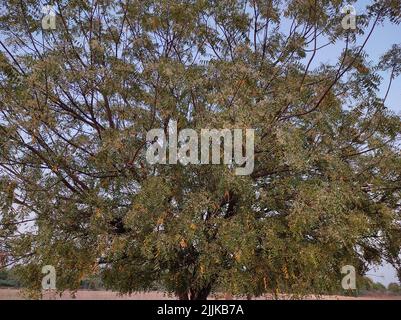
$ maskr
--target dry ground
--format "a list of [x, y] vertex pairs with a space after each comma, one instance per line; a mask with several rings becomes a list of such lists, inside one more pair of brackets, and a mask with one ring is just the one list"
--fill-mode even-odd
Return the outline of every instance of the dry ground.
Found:
[[[175, 297], [166, 295], [160, 292], [152, 292], [136, 293], [129, 296], [122, 296], [110, 291], [97, 291], [79, 290], [76, 294], [76, 299], [79, 300], [164, 300], [175, 299]], [[317, 297], [311, 296], [304, 299], [311, 300], [385, 300], [401, 300], [401, 296], [383, 295], [374, 295], [359, 297], [335, 296], [323, 296]], [[24, 299], [19, 290], [13, 289], [0, 289], [0, 300], [17, 300]], [[74, 299], [69, 293], [65, 293], [61, 297], [49, 294], [45, 294], [43, 300], [51, 300], [55, 299], [68, 300]], [[257, 298], [257, 300], [269, 300], [273, 297], [267, 295], [266, 296]], [[218, 296], [212, 296], [211, 299], [224, 299], [223, 294]], [[287, 297], [283, 295], [280, 299], [288, 299], [288, 295]]]

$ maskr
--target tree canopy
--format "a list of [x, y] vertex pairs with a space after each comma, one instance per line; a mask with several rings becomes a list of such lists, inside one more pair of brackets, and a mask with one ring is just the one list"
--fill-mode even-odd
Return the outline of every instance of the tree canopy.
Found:
[[[328, 0], [158, 0], [55, 0], [56, 29], [43, 29], [41, 9], [45, 1], [2, 0], [0, 9], [0, 245], [17, 267], [23, 286], [40, 291], [42, 265], [53, 265], [57, 272], [57, 290], [76, 289], [84, 277], [99, 273], [107, 287], [124, 293], [160, 287], [182, 299], [204, 299], [213, 291], [255, 295], [283, 292], [297, 294], [326, 292], [340, 287], [342, 265], [353, 265], [362, 276], [371, 264], [386, 261], [396, 267], [401, 280], [401, 232], [400, 198], [401, 192], [400, 117], [386, 107], [387, 93], [379, 90], [383, 80], [379, 72], [389, 72], [391, 81], [401, 73], [401, 46], [397, 44], [384, 53], [380, 61], [371, 61], [365, 45], [374, 39], [374, 29], [383, 22], [397, 24], [401, 21], [400, 0], [372, 1], [358, 17], [356, 30], [342, 28], [342, 6], [354, 1]], [[255, 128], [255, 168], [250, 176], [236, 176], [228, 165], [151, 165], [145, 161], [146, 133], [153, 128], [167, 129], [170, 121], [177, 121], [179, 129], [226, 128]], [[319, 49], [341, 45], [342, 53], [334, 63], [315, 62]]]

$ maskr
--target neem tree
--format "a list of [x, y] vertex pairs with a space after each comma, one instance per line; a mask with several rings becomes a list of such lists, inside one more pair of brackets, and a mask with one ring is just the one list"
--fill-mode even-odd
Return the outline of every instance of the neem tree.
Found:
[[[341, 28], [343, 0], [267, 0], [171, 1], [55, 0], [56, 29], [42, 30], [42, 1], [3, 0], [0, 6], [0, 161], [1, 245], [9, 254], [27, 288], [40, 290], [43, 265], [53, 265], [57, 270], [57, 290], [77, 289], [81, 278], [100, 273], [107, 287], [126, 293], [158, 287], [183, 299], [204, 299], [213, 291], [258, 295], [268, 292], [318, 293], [340, 288], [341, 266], [352, 265], [363, 275], [369, 264], [384, 260], [393, 264], [401, 275], [400, 193], [401, 189], [400, 118], [388, 110], [378, 88], [382, 81], [378, 71], [387, 69], [392, 79], [400, 73], [401, 49], [396, 45], [376, 64], [369, 60], [364, 46], [376, 36], [372, 31], [383, 22], [400, 24], [400, 2], [396, 0], [375, 1], [357, 17], [357, 30]], [[255, 169], [250, 176], [237, 176], [225, 165], [149, 165], [145, 160], [146, 132], [153, 128], [168, 128], [168, 122], [178, 121], [178, 128], [255, 128]], [[315, 60], [324, 45], [344, 46], [337, 63], [316, 65]]]

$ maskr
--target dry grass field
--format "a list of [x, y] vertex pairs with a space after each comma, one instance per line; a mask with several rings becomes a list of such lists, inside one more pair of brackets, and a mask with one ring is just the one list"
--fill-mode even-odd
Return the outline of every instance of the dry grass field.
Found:
[[[122, 296], [115, 292], [107, 291], [98, 291], [80, 290], [76, 293], [75, 298], [68, 293], [64, 293], [61, 297], [57, 295], [45, 294], [43, 298], [45, 300], [70, 300], [74, 299], [79, 300], [171, 300], [176, 298], [159, 292], [154, 291], [152, 292], [137, 293], [130, 295], [126, 295]], [[385, 295], [370, 295], [368, 296], [357, 297], [341, 296], [318, 296], [320, 297], [311, 296], [304, 298], [307, 300], [401, 300], [401, 296]], [[0, 289], [0, 300], [18, 300], [25, 299], [18, 289]], [[266, 296], [257, 298], [257, 300], [271, 300], [273, 296], [266, 295]], [[218, 295], [216, 296], [211, 296], [211, 299], [224, 299], [224, 295]], [[289, 296], [282, 295], [279, 299], [289, 299]]]

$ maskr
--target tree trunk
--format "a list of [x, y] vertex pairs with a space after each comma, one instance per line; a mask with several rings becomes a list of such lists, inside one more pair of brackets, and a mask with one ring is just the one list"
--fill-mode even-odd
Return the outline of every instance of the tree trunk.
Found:
[[200, 289], [190, 289], [186, 292], [177, 292], [176, 295], [177, 296], [179, 300], [207, 300], [207, 298], [209, 295], [211, 291], [211, 285], [209, 285]]
[[212, 286], [210, 282], [208, 285], [202, 288], [198, 289], [190, 289], [190, 300], [207, 300], [207, 298], [211, 292]]
[[189, 300], [189, 297], [187, 292], [178, 292], [180, 293], [176, 293], [176, 295], [178, 298], [178, 299], [183, 301], [185, 300]]

